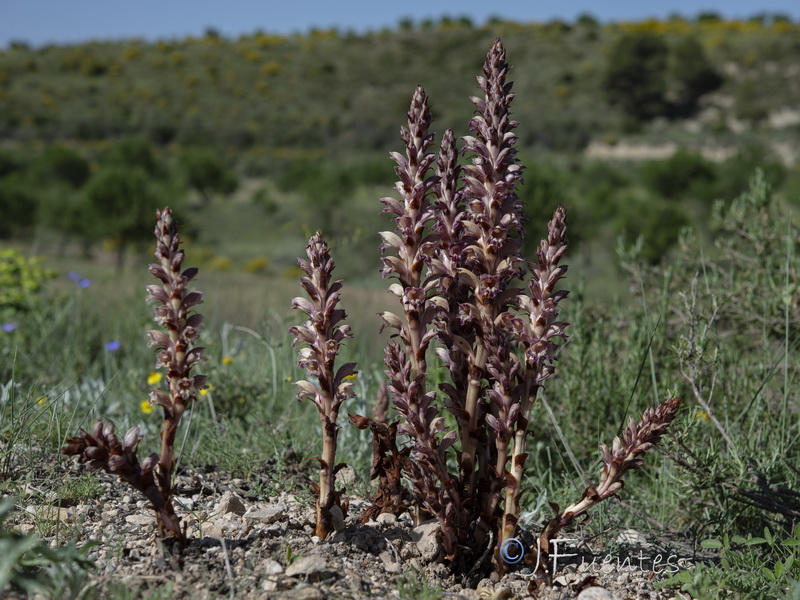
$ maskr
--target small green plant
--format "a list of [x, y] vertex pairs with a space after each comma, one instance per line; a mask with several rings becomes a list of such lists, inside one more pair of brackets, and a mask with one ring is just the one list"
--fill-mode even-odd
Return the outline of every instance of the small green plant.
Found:
[[46, 281], [55, 277], [55, 272], [42, 266], [42, 258], [27, 258], [14, 249], [0, 249], [0, 316], [4, 316], [10, 311], [28, 311], [34, 308]]
[[750, 600], [770, 600], [784, 597], [800, 582], [800, 563], [796, 559], [800, 542], [800, 523], [789, 536], [781, 538], [772, 533], [770, 529], [764, 528], [763, 537], [756, 537], [749, 533], [745, 536], [737, 535], [707, 539], [700, 543], [703, 548], [719, 551], [717, 563], [700, 562], [691, 568], [679, 572], [660, 583], [659, 587], [679, 585], [681, 590], [700, 600], [721, 600], [727, 598], [746, 598]]
[[80, 548], [73, 542], [54, 550], [45, 542], [41, 541], [34, 536], [28, 537], [6, 527], [5, 522], [14, 510], [14, 499], [6, 498], [0, 504], [0, 594], [10, 586], [31, 595], [39, 594], [47, 598], [62, 598], [75, 595], [80, 589], [88, 570], [95, 565], [85, 554], [92, 544], [87, 544]]
[[396, 582], [397, 592], [401, 600], [439, 600], [442, 596], [442, 589], [437, 586], [431, 586], [417, 571], [411, 571], [402, 575]]
[[95, 474], [91, 472], [81, 473], [77, 478], [67, 480], [58, 489], [58, 493], [59, 497], [75, 501], [82, 502], [100, 497], [103, 491], [100, 482]]

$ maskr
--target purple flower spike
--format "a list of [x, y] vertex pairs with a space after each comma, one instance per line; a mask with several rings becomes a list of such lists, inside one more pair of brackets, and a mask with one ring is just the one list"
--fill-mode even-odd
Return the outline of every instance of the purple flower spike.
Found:
[[15, 323], [5, 323], [1, 325], [0, 326], [0, 330], [1, 328], [4, 332], [9, 333], [17, 329], [18, 325]]
[[113, 352], [117, 350], [121, 347], [121, 343], [117, 340], [113, 340], [105, 344], [105, 350], [109, 352]]

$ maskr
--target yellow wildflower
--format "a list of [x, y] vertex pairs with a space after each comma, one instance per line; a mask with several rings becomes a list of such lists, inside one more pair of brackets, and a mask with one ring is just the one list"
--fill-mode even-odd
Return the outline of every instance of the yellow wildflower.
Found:
[[158, 372], [150, 372], [147, 381], [148, 385], [152, 386], [159, 384], [162, 379], [162, 373]]
[[229, 356], [227, 355], [222, 359], [222, 363], [225, 364], [231, 364], [235, 361]]
[[695, 416], [696, 420], [706, 421], [710, 421], [710, 417], [706, 411], [697, 411]]
[[357, 378], [357, 374], [355, 373], [345, 377], [344, 379], [348, 381], [355, 381]]
[[42, 406], [46, 406], [47, 403], [46, 402], [47, 398], [44, 396], [40, 396], [36, 401], [37, 404]]
[[140, 407], [141, 411], [145, 414], [149, 414], [151, 413], [153, 409], [151, 404], [149, 400], [145, 400], [140, 403]]
[[199, 395], [203, 397], [207, 396], [210, 391], [213, 391], [214, 387], [213, 385], [209, 384], [208, 384], [207, 388], [199, 390]]

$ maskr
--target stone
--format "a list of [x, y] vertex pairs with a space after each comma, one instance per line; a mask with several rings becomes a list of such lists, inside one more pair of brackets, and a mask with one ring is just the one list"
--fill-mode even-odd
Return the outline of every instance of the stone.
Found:
[[346, 486], [357, 482], [361, 479], [353, 467], [348, 465], [339, 470], [336, 475], [336, 483]]
[[395, 525], [397, 521], [397, 517], [393, 514], [389, 513], [382, 513], [377, 516], [377, 522], [386, 525]]
[[279, 600], [325, 600], [326, 596], [322, 591], [312, 586], [299, 586], [278, 596]]
[[336, 532], [340, 532], [344, 530], [345, 526], [345, 521], [344, 516], [340, 507], [335, 504], [330, 510], [331, 520], [333, 527]]
[[264, 571], [266, 575], [275, 575], [283, 573], [283, 568], [281, 564], [276, 561], [272, 559], [267, 559], [264, 563]]
[[593, 586], [583, 590], [577, 597], [577, 600], [621, 600], [618, 596], [607, 590], [601, 587]]
[[306, 556], [298, 559], [286, 568], [286, 575], [292, 577], [299, 577], [304, 578], [310, 582], [318, 582], [335, 576], [334, 572], [328, 565], [325, 559], [319, 556]]
[[175, 496], [174, 499], [178, 505], [188, 510], [192, 510], [195, 505], [195, 500], [189, 497]]
[[287, 506], [281, 502], [276, 504], [273, 504], [263, 509], [257, 509], [248, 511], [243, 515], [245, 519], [249, 519], [261, 523], [270, 524], [284, 520], [286, 516]]
[[415, 543], [421, 555], [423, 561], [433, 561], [439, 553], [440, 545], [437, 533], [439, 529], [439, 523], [435, 520], [430, 520], [411, 530], [410, 535], [411, 540]]
[[139, 526], [154, 525], [154, 518], [150, 515], [133, 514], [125, 517], [125, 521], [129, 524]]
[[634, 529], [623, 529], [615, 538], [614, 542], [621, 545], [640, 547], [645, 547], [650, 545], [647, 540], [644, 534]]
[[231, 513], [242, 517], [246, 512], [246, 508], [240, 498], [231, 492], [229, 491], [224, 493], [222, 497], [216, 506], [214, 512], [224, 515]]

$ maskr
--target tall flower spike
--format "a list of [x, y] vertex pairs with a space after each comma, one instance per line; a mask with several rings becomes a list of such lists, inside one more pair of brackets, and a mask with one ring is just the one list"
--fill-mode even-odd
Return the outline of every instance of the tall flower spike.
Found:
[[565, 329], [568, 323], [557, 321], [559, 302], [568, 296], [568, 291], [554, 289], [567, 271], [567, 266], [559, 264], [567, 249], [567, 227], [566, 212], [563, 206], [559, 206], [555, 211], [548, 225], [548, 237], [540, 242], [537, 252], [537, 262], [528, 264], [532, 275], [528, 287], [529, 294], [518, 295], [519, 317], [507, 313], [503, 315], [523, 346], [525, 367], [524, 389], [518, 411], [513, 417], [514, 421], [507, 424], [515, 430], [510, 473], [506, 477], [505, 505], [501, 542], [515, 536], [520, 510], [519, 500], [522, 492], [521, 487], [527, 455], [525, 450], [530, 414], [539, 390], [545, 380], [553, 374], [558, 340], [566, 341]]
[[154, 300], [154, 320], [166, 330], [166, 334], [158, 330], [149, 331], [149, 345], [157, 350], [156, 368], [166, 368], [168, 391], [155, 389], [151, 391], [151, 402], [162, 407], [164, 416], [161, 432], [161, 453], [157, 473], [158, 483], [167, 502], [171, 502], [172, 488], [171, 478], [174, 465], [174, 442], [182, 416], [199, 391], [206, 388], [206, 376], [190, 374], [194, 366], [205, 359], [204, 348], [194, 346], [203, 327], [203, 317], [192, 309], [203, 302], [203, 292], [191, 291], [188, 286], [198, 272], [198, 268], [188, 268], [181, 271], [185, 253], [180, 248], [180, 236], [170, 208], [166, 207], [156, 213], [158, 221], [155, 230], [156, 244], [155, 257], [158, 262], [149, 266], [150, 273], [160, 280], [161, 285], [149, 285], [147, 300]]
[[156, 368], [164, 368], [167, 372], [167, 389], [151, 389], [151, 402], [160, 406], [163, 411], [160, 457], [154, 453], [140, 462], [136, 455], [140, 436], [138, 427], [129, 430], [120, 444], [114, 433], [112, 424], [97, 421], [91, 434], [81, 430], [78, 437], [67, 439], [68, 446], [61, 451], [65, 454], [80, 456], [81, 462], [89, 462], [90, 468], [117, 475], [147, 497], [156, 513], [160, 536], [175, 535], [181, 543], [185, 542], [185, 535], [172, 504], [172, 474], [174, 467], [174, 444], [181, 417], [191, 402], [196, 399], [198, 391], [206, 387], [206, 376], [191, 374], [193, 367], [204, 359], [203, 348], [194, 346], [203, 327], [203, 317], [193, 311], [193, 307], [202, 303], [203, 293], [189, 290], [188, 285], [198, 272], [196, 268], [181, 270], [184, 254], [180, 247], [178, 229], [169, 206], [157, 212], [155, 256], [159, 263], [149, 265], [149, 270], [162, 284], [147, 286], [147, 300], [155, 300], [155, 321], [167, 331], [154, 330], [148, 331], [149, 345], [157, 348]]
[[338, 415], [342, 402], [354, 396], [353, 385], [347, 378], [355, 373], [355, 363], [347, 363], [335, 370], [335, 362], [343, 340], [353, 337], [349, 326], [341, 323], [346, 316], [345, 311], [337, 308], [340, 298], [341, 281], [331, 282], [331, 275], [335, 266], [328, 247], [318, 231], [309, 241], [306, 249], [308, 260], [298, 259], [298, 264], [307, 275], [298, 280], [310, 298], [293, 298], [292, 307], [305, 313], [308, 317], [303, 325], [291, 327], [290, 331], [295, 337], [293, 345], [303, 344], [298, 350], [299, 365], [305, 369], [309, 376], [317, 379], [317, 384], [304, 380], [296, 382], [298, 401], [308, 397], [319, 409], [323, 438], [322, 457], [318, 459], [320, 466], [317, 503], [316, 535], [322, 540], [334, 529], [331, 511], [336, 505], [346, 516], [347, 508], [335, 486], [335, 474], [340, 466], [335, 463]]
[[[464, 152], [472, 156], [472, 163], [463, 168], [463, 195], [466, 211], [462, 221], [463, 265], [458, 271], [461, 279], [470, 288], [471, 302], [461, 304], [460, 319], [474, 329], [474, 339], [469, 357], [469, 386], [464, 402], [456, 402], [456, 410], [461, 411], [460, 430], [462, 449], [460, 460], [462, 483], [467, 498], [471, 498], [486, 473], [486, 453], [478, 454], [478, 447], [486, 445], [479, 441], [484, 401], [481, 397], [488, 353], [484, 341], [494, 327], [496, 318], [511, 305], [516, 294], [509, 283], [522, 277], [520, 249], [522, 234], [522, 208], [515, 190], [516, 183], [521, 177], [521, 168], [516, 157], [514, 128], [519, 124], [510, 118], [509, 107], [514, 95], [510, 92], [512, 84], [506, 82], [508, 68], [502, 43], [496, 40], [486, 57], [482, 77], [477, 77], [485, 98], [471, 98], [479, 113], [470, 120], [469, 127], [476, 135], [464, 137]], [[460, 341], [453, 336], [452, 342], [456, 345]]]
[[[423, 89], [418, 86], [413, 94], [408, 114], [407, 126], [402, 128], [401, 136], [405, 145], [405, 156], [396, 152], [391, 154], [399, 181], [394, 185], [402, 200], [383, 198], [384, 212], [395, 214], [396, 232], [382, 232], [382, 253], [389, 247], [397, 254], [384, 256], [383, 276], [395, 276], [399, 282], [390, 286], [390, 291], [400, 298], [405, 319], [388, 311], [381, 314], [385, 326], [399, 330], [401, 345], [390, 341], [385, 351], [386, 372], [393, 403], [406, 422], [398, 428], [398, 433], [409, 435], [414, 445], [406, 474], [418, 490], [417, 518], [424, 509], [440, 518], [444, 546], [449, 555], [453, 555], [456, 518], [449, 517], [451, 504], [460, 508], [460, 500], [446, 467], [446, 453], [456, 433], [444, 434], [444, 418], [437, 418], [438, 411], [434, 404], [435, 394], [426, 390], [427, 368], [427, 349], [438, 332], [433, 326], [436, 308], [431, 296], [437, 285], [437, 274], [423, 275], [434, 251], [434, 240], [427, 228], [432, 221], [431, 196], [440, 178], [430, 173], [436, 157], [428, 151], [435, 137], [428, 132], [431, 120], [427, 97]], [[415, 463], [423, 464], [423, 469], [416, 468]]]
[[539, 538], [538, 575], [541, 579], [549, 579], [548, 560], [551, 543], [562, 529], [597, 504], [617, 494], [624, 487], [623, 477], [628, 471], [642, 466], [645, 453], [658, 443], [676, 416], [681, 404], [680, 398], [671, 398], [657, 406], [647, 409], [638, 424], [630, 417], [622, 438], [615, 437], [611, 450], [604, 444], [599, 445], [604, 465], [598, 486], [591, 485], [586, 488], [580, 500], [561, 511], [555, 518], [548, 522]]

